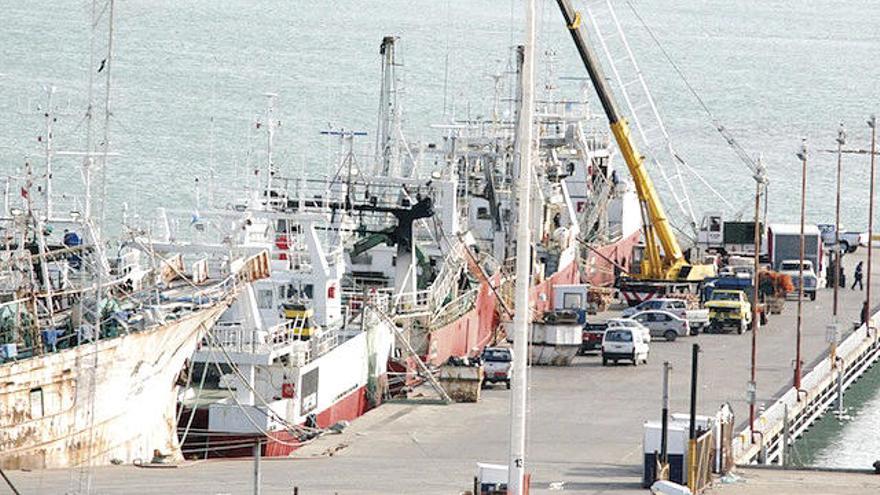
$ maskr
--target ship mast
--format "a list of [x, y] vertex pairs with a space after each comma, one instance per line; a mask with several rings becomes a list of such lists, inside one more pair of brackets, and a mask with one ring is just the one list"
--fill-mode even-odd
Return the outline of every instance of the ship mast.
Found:
[[399, 122], [399, 111], [397, 97], [398, 87], [395, 68], [396, 63], [395, 56], [395, 45], [396, 39], [393, 35], [384, 37], [380, 46], [380, 55], [382, 56], [380, 97], [378, 119], [378, 129], [376, 143], [376, 152], [377, 166], [376, 175], [385, 176], [390, 176], [395, 173], [395, 168], [400, 164], [394, 135]]
[[534, 65], [535, 41], [535, 0], [526, 0], [526, 38], [523, 51], [521, 94], [519, 105], [516, 150], [519, 159], [518, 202], [516, 256], [515, 311], [513, 326], [514, 354], [512, 388], [510, 407], [510, 435], [508, 469], [508, 493], [512, 495], [522, 495], [524, 482], [527, 388], [527, 348], [528, 328], [531, 318], [529, 304], [529, 291], [531, 282], [530, 201], [532, 175], [534, 98], [533, 94], [535, 73]]

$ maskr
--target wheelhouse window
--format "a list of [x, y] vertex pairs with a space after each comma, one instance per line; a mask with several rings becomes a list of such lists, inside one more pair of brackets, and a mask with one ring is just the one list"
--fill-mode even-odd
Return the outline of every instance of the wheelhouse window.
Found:
[[273, 305], [273, 289], [259, 289], [257, 292], [257, 301], [259, 309], [272, 309]]
[[568, 293], [563, 295], [563, 309], [580, 309], [582, 305], [582, 295], [577, 293]]

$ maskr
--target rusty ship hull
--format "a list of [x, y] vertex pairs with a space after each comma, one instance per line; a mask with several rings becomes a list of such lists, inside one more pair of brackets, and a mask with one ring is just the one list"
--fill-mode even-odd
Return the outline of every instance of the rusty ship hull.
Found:
[[0, 364], [0, 467], [7, 469], [43, 469], [114, 463], [149, 462], [156, 451], [172, 458], [181, 458], [176, 432], [175, 408], [178, 390], [177, 377], [201, 340], [228, 306], [220, 303], [176, 320], [135, 333], [100, 341], [95, 345], [84, 345], [22, 361]]

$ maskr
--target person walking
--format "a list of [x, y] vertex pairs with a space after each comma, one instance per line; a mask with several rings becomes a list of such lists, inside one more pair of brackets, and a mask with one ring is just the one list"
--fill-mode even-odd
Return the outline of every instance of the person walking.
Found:
[[863, 281], [862, 283], [863, 275], [863, 262], [860, 260], [855, 269], [854, 276], [854, 281], [852, 285], [851, 290], [855, 290], [856, 285], [858, 285], [860, 290], [863, 290]]

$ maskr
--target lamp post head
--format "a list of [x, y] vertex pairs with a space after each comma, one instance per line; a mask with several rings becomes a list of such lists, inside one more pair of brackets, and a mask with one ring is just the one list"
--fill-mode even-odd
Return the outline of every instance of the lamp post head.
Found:
[[872, 114], [869, 118], [867, 122], [868, 127], [872, 129], [874, 129], [876, 126], [876, 119], [875, 115]]
[[796, 155], [801, 161], [805, 161], [807, 158], [807, 151], [806, 140], [805, 137], [802, 141], [801, 147], [799, 151], [798, 151]]
[[839, 145], [843, 146], [846, 142], [846, 132], [843, 123], [841, 122], [839, 127], [837, 140], [836, 140]]

